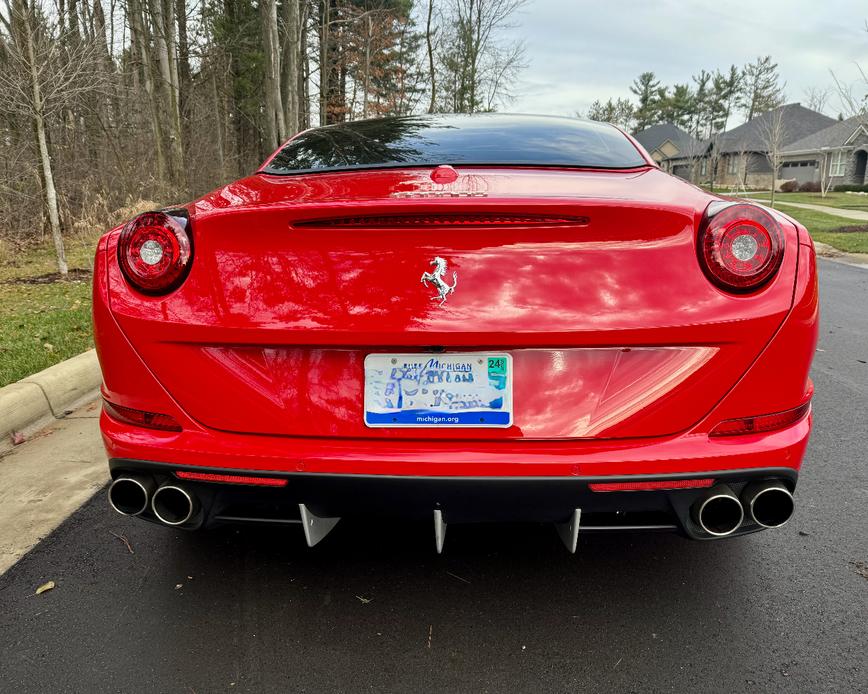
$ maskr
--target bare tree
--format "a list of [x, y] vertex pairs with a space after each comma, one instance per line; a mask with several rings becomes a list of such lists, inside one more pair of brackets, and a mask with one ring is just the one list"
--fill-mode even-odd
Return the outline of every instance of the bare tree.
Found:
[[820, 193], [822, 198], [825, 198], [831, 186], [831, 165], [832, 159], [830, 151], [822, 151], [819, 164], [820, 186]]
[[441, 27], [444, 33], [440, 58], [442, 76], [441, 80], [443, 105], [446, 110], [471, 113], [483, 110], [492, 110], [497, 106], [512, 99], [511, 88], [524, 65], [524, 44], [520, 41], [504, 41], [503, 32], [514, 27], [515, 15], [527, 4], [528, 0], [452, 0], [453, 4]]
[[774, 208], [777, 182], [782, 160], [782, 152], [787, 136], [783, 107], [768, 112], [758, 125], [758, 133], [764, 148], [766, 158], [772, 170], [772, 176], [770, 202], [770, 206]]
[[805, 106], [810, 109], [822, 113], [827, 105], [831, 93], [831, 89], [827, 87], [809, 87], [804, 90]]
[[860, 77], [852, 84], [842, 81], [834, 72], [830, 71], [832, 76], [842, 112], [845, 118], [856, 118], [860, 125], [868, 126], [868, 76], [862, 66], [856, 65]]
[[59, 25], [50, 23], [37, 0], [5, 0], [0, 19], [5, 35], [0, 36], [0, 46], [6, 66], [0, 73], [0, 110], [12, 115], [27, 118], [31, 123], [39, 159], [44, 200], [55, 250], [59, 274], [68, 275], [63, 238], [59, 203], [50, 146], [49, 120], [83, 94], [99, 89], [99, 76], [93, 69], [99, 58], [98, 46], [77, 34], [75, 40], [66, 41]]

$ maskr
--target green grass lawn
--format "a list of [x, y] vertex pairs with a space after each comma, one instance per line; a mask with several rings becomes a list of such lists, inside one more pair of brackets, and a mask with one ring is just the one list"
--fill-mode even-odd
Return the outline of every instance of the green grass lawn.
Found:
[[[868, 195], [849, 194], [841, 192], [829, 192], [824, 198], [818, 193], [810, 193], [797, 192], [793, 193], [775, 193], [776, 204], [789, 202], [815, 204], [845, 209], [868, 210]], [[748, 193], [748, 197], [764, 200], [770, 200], [770, 192]]]
[[20, 379], [87, 350], [93, 346], [91, 319], [91, 274], [96, 243], [101, 232], [146, 210], [156, 209], [160, 206], [153, 201], [141, 200], [116, 210], [107, 217], [80, 221], [65, 239], [66, 255], [71, 277], [66, 280], [58, 280], [54, 248], [49, 238], [41, 244], [18, 248], [0, 238], [0, 387]]
[[0, 387], [25, 377], [93, 347], [91, 324], [91, 288], [90, 273], [95, 240], [81, 238], [68, 241], [67, 254], [72, 280], [38, 282], [34, 280], [56, 272], [53, 248], [50, 244], [40, 247], [21, 251], [12, 249], [5, 243], [0, 250]]
[[859, 225], [857, 221], [850, 220], [820, 212], [798, 208], [781, 204], [780, 211], [796, 219], [806, 227], [815, 241], [826, 243], [842, 251], [853, 253], [868, 253], [868, 231], [852, 232], [837, 231], [843, 227]]
[[90, 278], [41, 285], [27, 284], [0, 284], [0, 386], [13, 382], [92, 348]]

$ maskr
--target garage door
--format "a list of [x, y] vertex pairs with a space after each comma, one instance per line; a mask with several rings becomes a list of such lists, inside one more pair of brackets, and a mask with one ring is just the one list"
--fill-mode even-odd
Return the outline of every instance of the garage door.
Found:
[[799, 162], [785, 162], [781, 168], [780, 178], [786, 180], [794, 179], [800, 184], [812, 181], [819, 180], [817, 165], [816, 161], [801, 161]]

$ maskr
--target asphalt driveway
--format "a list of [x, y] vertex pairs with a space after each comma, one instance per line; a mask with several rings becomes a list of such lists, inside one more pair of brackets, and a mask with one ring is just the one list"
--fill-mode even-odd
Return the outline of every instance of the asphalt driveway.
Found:
[[[844, 692], [865, 690], [868, 675], [868, 271], [821, 260], [822, 334], [814, 369], [816, 426], [798, 490], [796, 517], [784, 528], [739, 539], [697, 544], [669, 535], [580, 536], [578, 555], [568, 556], [551, 526], [451, 526], [444, 556], [435, 555], [430, 524], [342, 523], [321, 545], [309, 551], [298, 529], [234, 529], [196, 535], [154, 526], [113, 514], [100, 492], [0, 578], [0, 692], [122, 692], [529, 691], [709, 691]], [[35, 588], [52, 579], [55, 589], [34, 597]]]

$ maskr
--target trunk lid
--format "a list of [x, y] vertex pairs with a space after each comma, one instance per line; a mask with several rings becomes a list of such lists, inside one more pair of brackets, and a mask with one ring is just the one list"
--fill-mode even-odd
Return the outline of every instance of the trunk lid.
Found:
[[[470, 170], [449, 185], [433, 184], [428, 170], [247, 178], [192, 205], [195, 260], [183, 287], [165, 298], [145, 298], [131, 292], [113, 267], [111, 303], [119, 324], [164, 387], [192, 417], [206, 426], [229, 431], [296, 436], [410, 438], [539, 439], [662, 436], [684, 431], [701, 419], [738, 380], [776, 331], [791, 306], [796, 244], [789, 238], [783, 266], [775, 280], [755, 297], [733, 297], [716, 290], [702, 273], [695, 251], [695, 228], [710, 196], [653, 169], [633, 173]], [[507, 429], [369, 429], [363, 422], [364, 358], [369, 353], [509, 351], [514, 363], [514, 424]], [[441, 306], [435, 288], [419, 281], [437, 256], [448, 263], [443, 279], [456, 288]]]

